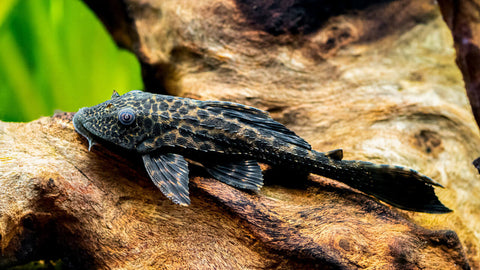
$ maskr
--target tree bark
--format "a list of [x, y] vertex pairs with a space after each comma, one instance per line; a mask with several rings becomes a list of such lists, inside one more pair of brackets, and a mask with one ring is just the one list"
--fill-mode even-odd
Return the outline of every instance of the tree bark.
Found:
[[200, 0], [196, 2], [172, 0], [85, 1], [98, 15], [119, 45], [135, 53], [141, 63], [146, 90], [200, 99], [229, 100], [261, 108], [311, 143], [319, 152], [343, 147], [346, 159], [359, 159], [411, 167], [433, 178], [446, 188], [436, 190], [440, 200], [455, 211], [451, 214], [435, 215], [403, 211], [383, 204], [342, 184], [319, 176], [285, 175], [263, 165], [267, 185], [257, 194], [247, 193], [211, 179], [200, 168], [191, 167], [191, 206], [176, 206], [163, 196], [150, 181], [139, 158], [96, 146], [88, 153], [86, 141], [73, 130], [70, 113], [26, 123], [0, 123], [0, 237], [2, 249], [0, 266], [9, 266], [40, 258], [61, 258], [67, 267], [146, 269], [171, 268], [203, 268], [358, 269], [458, 269], [480, 268], [479, 228], [480, 188], [479, 177], [471, 162], [478, 154], [480, 135], [470, 110], [460, 72], [456, 66], [451, 36], [437, 6], [430, 1], [399, 0], [395, 1], [350, 1], [316, 4], [312, 1]]

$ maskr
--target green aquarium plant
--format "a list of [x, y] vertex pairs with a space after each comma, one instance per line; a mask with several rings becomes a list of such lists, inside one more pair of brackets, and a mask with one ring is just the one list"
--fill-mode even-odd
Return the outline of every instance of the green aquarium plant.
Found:
[[55, 110], [76, 111], [83, 106], [100, 102], [114, 90], [142, 89], [140, 66], [132, 53], [118, 48], [94, 13], [82, 1], [52, 0], [39, 1], [35, 0], [2, 0], [0, 7], [0, 121], [29, 121], [39, 117], [52, 115]]

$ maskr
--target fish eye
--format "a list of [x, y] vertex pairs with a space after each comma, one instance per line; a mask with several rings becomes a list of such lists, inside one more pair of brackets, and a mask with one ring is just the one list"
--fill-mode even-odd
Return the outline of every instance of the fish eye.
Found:
[[118, 119], [122, 125], [131, 125], [135, 120], [135, 113], [132, 109], [128, 108], [124, 108], [118, 112]]

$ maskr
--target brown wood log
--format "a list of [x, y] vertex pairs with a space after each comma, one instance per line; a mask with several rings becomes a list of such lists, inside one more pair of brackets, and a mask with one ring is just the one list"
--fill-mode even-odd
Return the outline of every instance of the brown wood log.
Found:
[[456, 62], [462, 73], [464, 79], [468, 97], [472, 108], [473, 114], [477, 122], [480, 123], [480, 65], [478, 64], [480, 60], [480, 1], [476, 0], [457, 1], [447, 0], [440, 0], [439, 3], [443, 17], [449, 28], [451, 29], [455, 48], [457, 53]]
[[[455, 212], [444, 215], [421, 214], [396, 209], [334, 181], [319, 176], [281, 175], [274, 169], [265, 168], [267, 185], [257, 194], [246, 193], [209, 178], [200, 169], [192, 168], [190, 181], [192, 204], [188, 207], [174, 205], [162, 195], [150, 181], [139, 159], [98, 146], [88, 153], [86, 141], [72, 130], [71, 113], [28, 123], [0, 123], [0, 213], [1, 267], [41, 258], [62, 258], [68, 268], [191, 268], [243, 269], [260, 268], [298, 269], [303, 268], [338, 269], [458, 269], [480, 268], [479, 234], [480, 178], [472, 165], [480, 137], [468, 104], [460, 72], [456, 66], [450, 31], [442, 20], [439, 9], [430, 1], [398, 0], [363, 4], [346, 2], [315, 4], [310, 1], [201, 0], [197, 1], [149, 0], [109, 1], [86, 1], [103, 21], [118, 43], [135, 53], [141, 61], [146, 90], [195, 98], [236, 101], [268, 110], [272, 116], [306, 139], [320, 152], [343, 147], [346, 158], [408, 166], [430, 176], [446, 187], [437, 191], [440, 199]], [[350, 5], [347, 10], [338, 4]]]
[[[444, 19], [452, 33], [455, 49], [457, 53], [456, 62], [463, 75], [466, 90], [472, 109], [473, 114], [478, 125], [480, 126], [480, 36], [480, 0], [457, 1], [445, 0], [439, 0], [439, 5]], [[480, 173], [480, 158], [477, 158], [473, 163]]]

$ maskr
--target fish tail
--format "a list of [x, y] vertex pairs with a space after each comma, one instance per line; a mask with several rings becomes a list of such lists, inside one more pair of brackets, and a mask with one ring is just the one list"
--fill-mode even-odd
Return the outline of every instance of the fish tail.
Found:
[[[311, 162], [312, 172], [334, 179], [341, 182], [399, 208], [407, 210], [430, 213], [447, 213], [452, 211], [441, 203], [435, 193], [434, 186], [442, 186], [426, 176], [419, 173], [415, 170], [399, 166], [385, 165], [381, 165], [368, 162], [352, 160], [341, 160], [341, 158], [331, 158], [331, 152], [323, 153], [312, 151], [310, 155], [312, 156]], [[338, 149], [334, 156], [339, 157]]]

